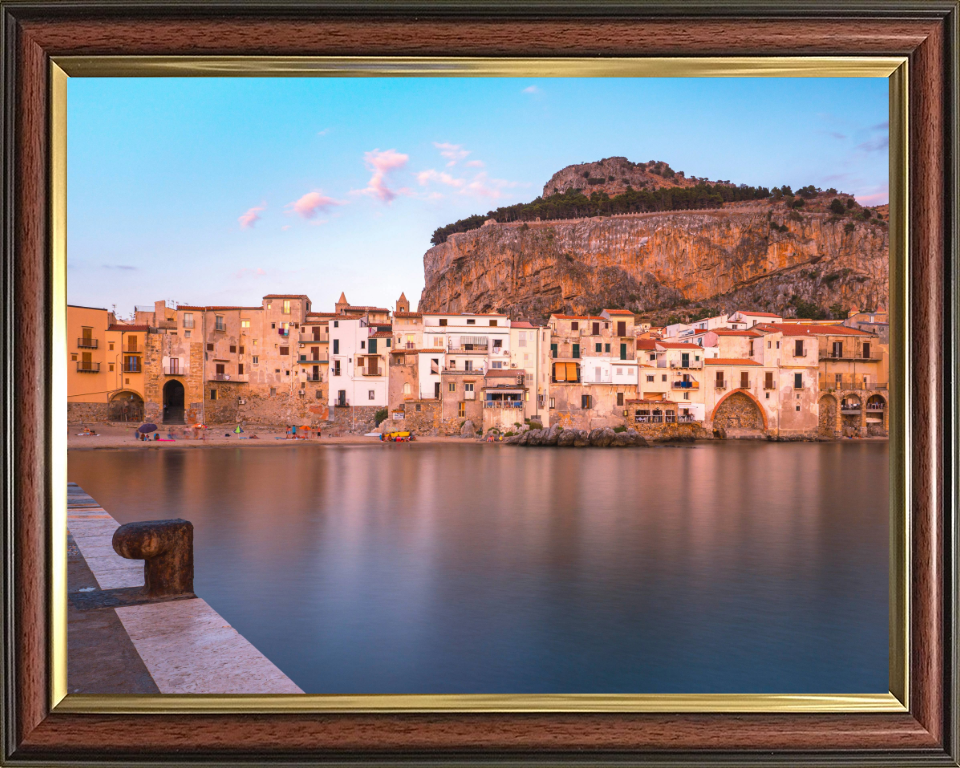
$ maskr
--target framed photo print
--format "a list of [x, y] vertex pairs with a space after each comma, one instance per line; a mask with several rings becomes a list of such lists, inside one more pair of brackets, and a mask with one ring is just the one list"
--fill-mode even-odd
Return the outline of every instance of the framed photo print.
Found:
[[956, 379], [957, 157], [956, 2], [544, 5], [3, 2], [3, 144], [4, 714], [3, 764], [301, 763], [958, 764]]

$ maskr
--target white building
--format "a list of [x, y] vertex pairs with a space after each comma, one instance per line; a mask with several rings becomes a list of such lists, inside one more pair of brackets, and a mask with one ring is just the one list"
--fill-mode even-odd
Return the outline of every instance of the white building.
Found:
[[329, 321], [330, 377], [328, 401], [330, 406], [365, 406], [386, 407], [388, 402], [387, 382], [388, 368], [388, 357], [392, 343], [392, 333], [388, 326], [369, 325], [365, 318], [339, 318]]
[[419, 389], [421, 399], [440, 398], [441, 390], [441, 376], [444, 371], [469, 372], [481, 375], [488, 370], [509, 369], [511, 360], [510, 353], [511, 336], [509, 319], [503, 314], [452, 314], [422, 313], [422, 344], [419, 363]]

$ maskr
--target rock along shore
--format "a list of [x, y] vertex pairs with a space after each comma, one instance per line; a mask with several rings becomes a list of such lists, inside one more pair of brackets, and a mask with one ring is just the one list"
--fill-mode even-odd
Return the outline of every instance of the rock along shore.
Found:
[[509, 444], [528, 446], [591, 447], [648, 447], [648, 441], [633, 428], [618, 432], [609, 427], [590, 430], [574, 429], [565, 429], [556, 424], [549, 428], [528, 430], [519, 435], [508, 437], [502, 442]]

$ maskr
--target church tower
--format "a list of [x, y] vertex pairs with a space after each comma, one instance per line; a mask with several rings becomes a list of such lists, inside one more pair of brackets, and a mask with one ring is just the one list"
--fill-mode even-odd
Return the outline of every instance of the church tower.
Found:
[[345, 310], [349, 308], [349, 304], [345, 296], [345, 292], [342, 292], [340, 297], [335, 306], [335, 311], [337, 315], [344, 314]]
[[403, 291], [396, 303], [395, 313], [410, 313], [409, 303]]

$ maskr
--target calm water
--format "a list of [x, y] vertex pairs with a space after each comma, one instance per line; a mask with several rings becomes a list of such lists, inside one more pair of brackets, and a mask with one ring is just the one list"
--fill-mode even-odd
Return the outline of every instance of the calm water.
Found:
[[195, 523], [196, 591], [308, 693], [570, 692], [887, 692], [888, 446], [883, 442], [833, 444], [726, 443], [632, 450], [532, 449], [477, 445], [389, 445], [76, 451], [69, 456], [69, 475], [122, 522], [182, 517]]

